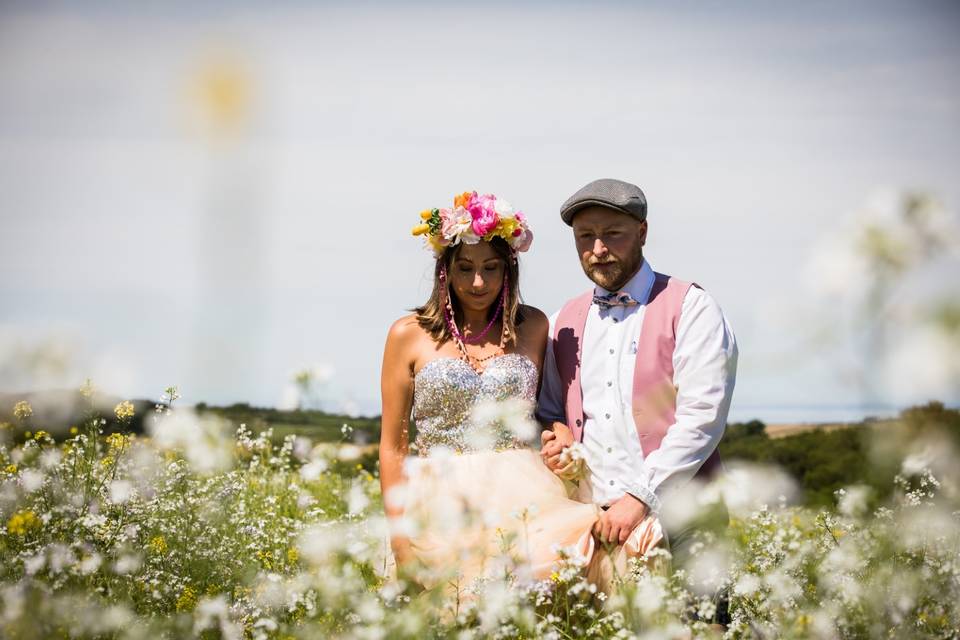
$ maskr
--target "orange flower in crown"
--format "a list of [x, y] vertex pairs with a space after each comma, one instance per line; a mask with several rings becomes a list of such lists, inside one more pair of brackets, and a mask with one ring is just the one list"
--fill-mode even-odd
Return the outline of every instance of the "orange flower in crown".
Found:
[[529, 249], [533, 236], [524, 213], [514, 210], [510, 203], [491, 194], [480, 195], [475, 191], [455, 195], [453, 209], [428, 209], [419, 213], [423, 222], [412, 229], [413, 235], [424, 235], [427, 247], [439, 256], [445, 248], [459, 243], [474, 244], [482, 240], [489, 241], [496, 237], [502, 238], [516, 252], [523, 252]]

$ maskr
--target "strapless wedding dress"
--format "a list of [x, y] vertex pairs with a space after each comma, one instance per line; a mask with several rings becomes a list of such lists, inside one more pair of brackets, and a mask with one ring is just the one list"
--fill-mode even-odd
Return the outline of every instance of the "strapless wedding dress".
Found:
[[[518, 435], [517, 421], [531, 420], [539, 374], [532, 360], [518, 354], [507, 354], [491, 360], [482, 374], [477, 374], [467, 363], [455, 358], [433, 359], [416, 374], [413, 413], [417, 429], [416, 446], [419, 455], [408, 458], [404, 521], [412, 528], [411, 544], [418, 571], [418, 581], [428, 588], [443, 584], [466, 590], [475, 579], [487, 575], [503, 575], [506, 569], [538, 580], [549, 576], [563, 553], [588, 563], [594, 552], [594, 539], [590, 531], [600, 514], [598, 506], [570, 500], [565, 483], [547, 468], [525, 436], [538, 442], [538, 428]], [[509, 407], [507, 418], [496, 407]]]

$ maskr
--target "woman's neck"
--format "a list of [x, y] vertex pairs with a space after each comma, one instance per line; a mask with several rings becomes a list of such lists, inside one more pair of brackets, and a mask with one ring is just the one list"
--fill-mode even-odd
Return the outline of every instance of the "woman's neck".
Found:
[[483, 330], [489, 322], [489, 309], [480, 312], [472, 310], [461, 309], [462, 320], [461, 325], [465, 333], [469, 331], [470, 334], [475, 334]]

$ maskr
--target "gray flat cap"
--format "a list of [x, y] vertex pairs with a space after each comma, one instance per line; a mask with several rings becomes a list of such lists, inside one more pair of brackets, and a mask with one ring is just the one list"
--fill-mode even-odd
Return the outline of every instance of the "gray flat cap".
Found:
[[641, 221], [645, 220], [647, 212], [647, 202], [644, 194], [640, 188], [635, 185], [615, 179], [598, 179], [586, 185], [569, 198], [561, 207], [561, 217], [566, 224], [571, 226], [574, 214], [584, 208], [595, 205], [606, 207], [631, 216]]

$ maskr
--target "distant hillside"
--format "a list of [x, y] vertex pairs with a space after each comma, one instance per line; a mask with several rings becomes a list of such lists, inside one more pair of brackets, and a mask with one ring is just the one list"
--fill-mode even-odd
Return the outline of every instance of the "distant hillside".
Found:
[[[276, 438], [280, 438], [289, 433], [304, 435], [319, 441], [337, 441], [347, 439], [361, 444], [379, 441], [380, 431], [380, 417], [353, 417], [341, 414], [332, 414], [315, 410], [295, 410], [289, 411], [272, 408], [253, 407], [245, 403], [239, 403], [224, 407], [210, 406], [200, 402], [196, 407], [198, 414], [209, 413], [223, 417], [238, 426], [243, 423], [256, 432], [272, 427]], [[348, 426], [348, 434], [344, 434], [344, 425]]]
[[785, 433], [769, 429], [764, 423], [757, 421], [729, 425], [720, 446], [721, 457], [726, 461], [741, 460], [777, 465], [788, 471], [798, 482], [803, 492], [803, 500], [810, 505], [825, 506], [834, 504], [833, 492], [842, 487], [861, 483], [872, 488], [877, 499], [887, 496], [893, 488], [889, 480], [899, 472], [906, 453], [912, 445], [924, 440], [946, 447], [951, 445], [960, 452], [960, 411], [947, 408], [937, 401], [925, 405], [904, 410], [898, 418], [840, 425], [804, 426]]
[[[43, 429], [58, 439], [68, 435], [70, 428], [96, 416], [105, 420], [104, 430], [107, 434], [120, 428], [114, 415], [114, 407], [125, 398], [97, 392], [89, 399], [76, 390], [48, 390], [28, 393], [0, 393], [0, 421], [13, 425], [14, 432], [21, 434], [25, 431]], [[198, 414], [210, 414], [222, 417], [237, 426], [243, 423], [255, 431], [273, 428], [277, 440], [289, 433], [303, 434], [319, 441], [338, 441], [345, 438], [342, 431], [345, 424], [350, 427], [350, 440], [361, 443], [378, 441], [380, 426], [379, 417], [353, 417], [313, 410], [298, 410], [288, 411], [250, 406], [244, 402], [222, 407], [199, 403], [194, 407]], [[145, 420], [153, 411], [158, 401], [149, 399], [134, 399], [136, 412], [128, 431], [143, 433]], [[26, 423], [20, 423], [13, 415], [13, 407], [21, 400], [29, 401], [34, 413]]]

